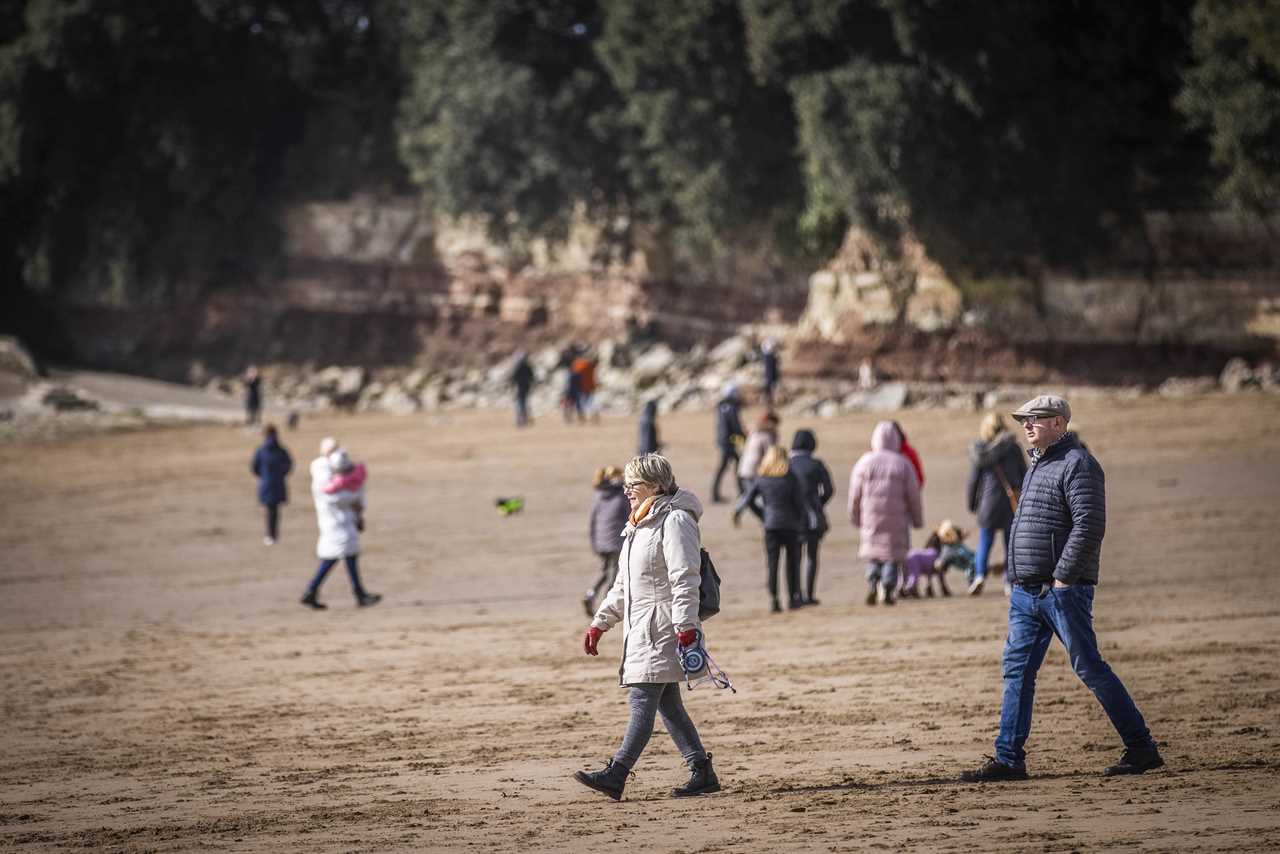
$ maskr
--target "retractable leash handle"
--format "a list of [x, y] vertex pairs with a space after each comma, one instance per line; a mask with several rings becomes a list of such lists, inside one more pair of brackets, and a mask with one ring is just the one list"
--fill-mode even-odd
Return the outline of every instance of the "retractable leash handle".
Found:
[[688, 691], [709, 681], [714, 687], [722, 689], [727, 688], [736, 694], [736, 690], [733, 686], [728, 676], [714, 661], [705, 649], [704, 636], [701, 630], [697, 630], [694, 642], [688, 646], [678, 643], [678, 652]]

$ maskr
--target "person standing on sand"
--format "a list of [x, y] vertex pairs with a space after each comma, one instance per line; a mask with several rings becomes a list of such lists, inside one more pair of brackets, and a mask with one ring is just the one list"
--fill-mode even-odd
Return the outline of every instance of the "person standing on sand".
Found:
[[[745, 439], [745, 433], [740, 417], [741, 401], [736, 384], [730, 383], [725, 385], [716, 410], [716, 446], [720, 453], [720, 460], [713, 481], [711, 491], [711, 501], [716, 504], [725, 502], [720, 490], [721, 480], [726, 470], [732, 471], [737, 478], [737, 464], [739, 460], [739, 446]], [[741, 479], [737, 479], [737, 491], [740, 495], [744, 489]]]
[[1033, 461], [1024, 478], [1017, 511], [1012, 523], [1006, 574], [1013, 587], [1009, 602], [1008, 631], [1003, 654], [1004, 691], [995, 754], [977, 769], [961, 773], [963, 782], [985, 782], [1027, 779], [1024, 745], [1030, 733], [1036, 676], [1055, 634], [1065, 646], [1073, 670], [1097, 698], [1125, 745], [1120, 761], [1104, 770], [1106, 776], [1140, 774], [1165, 764], [1155, 742], [1125, 686], [1101, 657], [1093, 627], [1094, 592], [1099, 578], [1100, 552], [1105, 530], [1105, 485], [1102, 467], [1067, 428], [1072, 410], [1062, 397], [1041, 394], [1011, 414], [1023, 427]]
[[[1006, 554], [1009, 547], [1010, 526], [1015, 512], [1020, 488], [1027, 469], [1024, 457], [1016, 439], [1006, 428], [1000, 416], [993, 412], [985, 416], [980, 424], [979, 439], [969, 447], [970, 470], [966, 492], [969, 512], [976, 514], [979, 534], [974, 564], [974, 575], [968, 591], [971, 596], [980, 594], [985, 584], [991, 550], [997, 532], [1001, 534]], [[1006, 596], [1011, 595], [1012, 589], [1006, 577], [1004, 584]]]
[[246, 413], [246, 425], [253, 425], [258, 423], [262, 404], [261, 393], [261, 376], [256, 366], [250, 365], [245, 372], [243, 379], [245, 394], [244, 402]]
[[755, 476], [735, 506], [732, 516], [733, 524], [737, 528], [742, 510], [749, 509], [761, 519], [764, 529], [768, 589], [771, 597], [772, 613], [780, 613], [778, 572], [780, 555], [785, 554], [785, 574], [789, 609], [796, 609], [805, 605], [800, 576], [802, 537], [807, 525], [809, 507], [801, 479], [791, 470], [786, 450], [777, 444], [766, 449]]
[[265, 546], [274, 545], [278, 537], [279, 506], [287, 502], [287, 488], [286, 479], [294, 464], [288, 452], [278, 441], [277, 431], [274, 425], [268, 424], [263, 431], [263, 443], [256, 450], [251, 461], [250, 470], [258, 479], [258, 499], [265, 509], [266, 519]]
[[617, 574], [622, 543], [622, 535], [629, 517], [629, 503], [623, 491], [623, 472], [616, 465], [597, 469], [593, 481], [595, 495], [589, 517], [589, 539], [593, 549], [601, 559], [600, 574], [592, 587], [588, 588], [583, 598], [583, 603], [589, 619], [595, 615], [595, 604], [602, 589], [606, 590], [612, 586]]
[[775, 391], [780, 378], [780, 369], [777, 351], [777, 343], [773, 338], [769, 338], [764, 341], [762, 346], [763, 396], [766, 406], [773, 407]]
[[806, 579], [804, 605], [819, 605], [815, 595], [820, 543], [829, 528], [825, 507], [835, 494], [830, 471], [822, 460], [812, 455], [816, 448], [816, 438], [812, 430], [802, 429], [794, 433], [790, 457], [790, 470], [801, 480], [803, 491], [807, 501], [807, 518], [801, 541], [806, 555]]
[[[358, 488], [332, 492], [326, 491], [334, 473], [342, 474], [354, 468], [345, 449], [339, 448], [326, 457], [322, 466], [320, 459], [313, 461], [311, 468], [312, 479], [311, 490], [316, 509], [319, 534], [316, 551], [320, 563], [301, 600], [302, 605], [318, 610], [328, 607], [318, 601], [318, 592], [329, 571], [340, 559], [344, 560], [358, 607], [366, 607], [377, 604], [382, 598], [379, 594], [366, 592], [362, 584], [358, 569], [358, 558], [360, 551], [360, 532], [363, 528], [363, 512], [365, 508], [365, 492], [363, 484]], [[330, 443], [337, 444], [331, 438], [322, 441], [322, 448]]]
[[533, 369], [529, 361], [527, 353], [522, 350], [516, 353], [511, 379], [515, 390], [516, 412], [516, 427], [526, 427], [530, 422], [528, 399], [535, 377]]
[[923, 526], [923, 510], [919, 483], [912, 465], [900, 451], [900, 432], [891, 421], [881, 421], [874, 428], [871, 439], [871, 450], [860, 457], [851, 471], [848, 504], [850, 522], [860, 528], [860, 556], [868, 560], [866, 575], [868, 583], [867, 604], [894, 605], [894, 590], [909, 549], [909, 530]]
[[641, 456], [650, 453], [660, 453], [662, 446], [659, 436], [656, 417], [657, 417], [658, 402], [656, 399], [647, 401], [643, 409], [639, 424], [639, 437], [637, 454]]
[[576, 781], [619, 801], [627, 779], [653, 733], [655, 718], [660, 712], [666, 728], [692, 773], [688, 783], [672, 790], [673, 798], [719, 792], [720, 784], [712, 766], [712, 755], [704, 749], [696, 728], [683, 706], [680, 683], [685, 680], [677, 645], [691, 645], [697, 640], [701, 557], [699, 521], [703, 506], [691, 492], [678, 488], [669, 462], [661, 455], [651, 454], [634, 458], [624, 468], [624, 490], [632, 509], [624, 535], [618, 575], [585, 633], [582, 644], [586, 654], [596, 656], [601, 635], [619, 623], [623, 626], [623, 658], [619, 673], [620, 685], [629, 688], [630, 720], [621, 746], [600, 772], [575, 772]]

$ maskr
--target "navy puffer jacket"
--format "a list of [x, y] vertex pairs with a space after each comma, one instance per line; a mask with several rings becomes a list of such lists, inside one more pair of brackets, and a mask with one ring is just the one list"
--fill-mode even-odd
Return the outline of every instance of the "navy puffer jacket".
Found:
[[1079, 583], [1096, 584], [1099, 576], [1100, 551], [1105, 531], [1105, 492], [1104, 473], [1099, 463], [1081, 444], [1075, 433], [1067, 433], [1031, 465], [1023, 481], [1018, 508], [1012, 524], [1008, 562], [1008, 576], [1013, 583], [1047, 583], [1055, 579], [1070, 584]]

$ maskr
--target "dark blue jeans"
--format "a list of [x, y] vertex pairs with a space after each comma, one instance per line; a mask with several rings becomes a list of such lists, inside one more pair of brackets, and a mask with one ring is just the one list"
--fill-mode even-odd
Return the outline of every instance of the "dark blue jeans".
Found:
[[1127, 749], [1146, 750], [1155, 746], [1144, 720], [1124, 686], [1100, 655], [1092, 623], [1093, 585], [1078, 584], [1065, 588], [1052, 588], [1051, 583], [1036, 592], [1015, 584], [1010, 600], [1009, 626], [1003, 659], [1004, 689], [999, 734], [995, 744], [995, 758], [1003, 764], [1020, 768], [1025, 766], [1025, 743], [1030, 733], [1036, 676], [1054, 634], [1063, 643], [1074, 671], [1100, 702]]
[[[345, 556], [345, 563], [355, 596], [359, 599], [366, 595], [359, 576], [358, 567], [358, 555]], [[308, 594], [316, 594], [329, 571], [337, 563], [337, 559], [322, 559], [314, 576], [307, 589]]]

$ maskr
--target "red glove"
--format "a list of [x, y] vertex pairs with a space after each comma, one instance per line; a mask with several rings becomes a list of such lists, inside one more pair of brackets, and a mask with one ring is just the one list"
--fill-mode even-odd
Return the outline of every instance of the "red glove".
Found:
[[683, 632], [677, 632], [677, 638], [681, 646], [686, 647], [692, 646], [697, 640], [697, 629], [690, 629]]
[[603, 631], [594, 626], [590, 626], [586, 631], [583, 640], [583, 648], [585, 653], [592, 656], [598, 655], [598, 643]]

